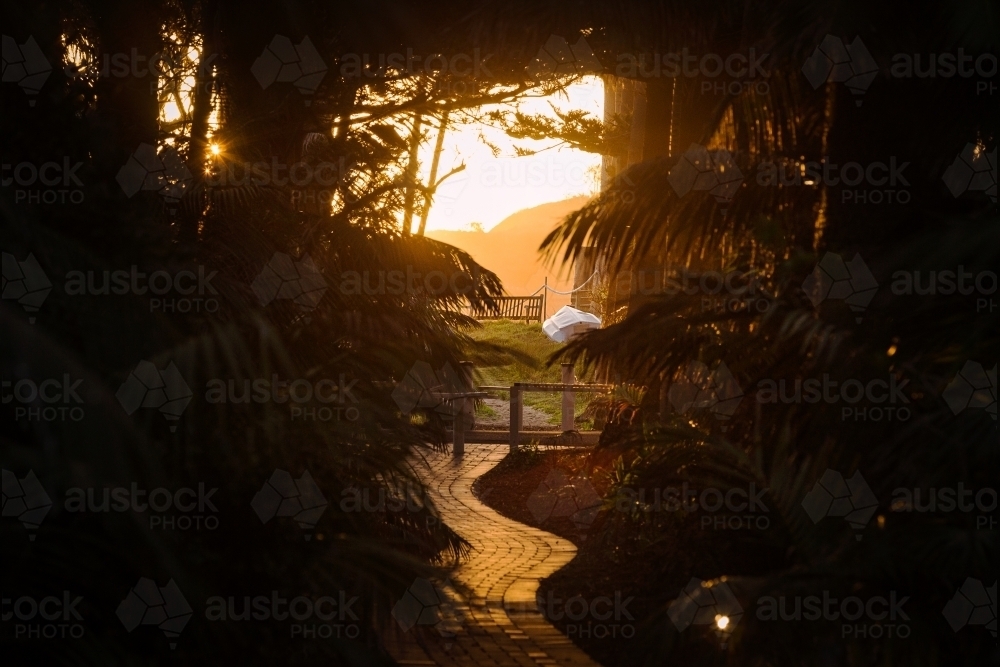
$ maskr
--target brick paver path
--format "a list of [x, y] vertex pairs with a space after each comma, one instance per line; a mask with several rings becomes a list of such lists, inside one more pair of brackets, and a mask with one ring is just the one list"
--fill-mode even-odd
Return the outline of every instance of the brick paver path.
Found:
[[401, 665], [484, 666], [490, 665], [517, 666], [553, 665], [587, 667], [601, 667], [545, 620], [537, 608], [535, 597], [540, 581], [570, 562], [576, 554], [576, 548], [569, 541], [502, 516], [477, 500], [470, 489], [474, 481], [497, 464], [508, 451], [507, 445], [468, 445], [464, 456], [456, 459], [450, 453], [431, 455], [423, 476], [446, 523], [472, 544], [473, 551], [453, 573], [452, 579], [470, 590], [471, 600], [459, 604], [461, 625], [451, 637], [442, 637], [440, 633], [418, 627], [405, 634], [397, 630], [386, 640], [390, 652]]

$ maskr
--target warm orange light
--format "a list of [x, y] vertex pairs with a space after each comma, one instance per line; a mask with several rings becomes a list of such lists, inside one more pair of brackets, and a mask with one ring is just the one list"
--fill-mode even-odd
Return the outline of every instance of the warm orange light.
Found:
[[210, 146], [210, 150], [213, 155], [218, 156], [221, 152], [221, 147], [217, 144], [211, 144]]
[[[463, 124], [461, 115], [452, 114], [444, 139], [437, 178], [463, 163], [467, 168], [442, 183], [434, 198], [427, 222], [427, 230], [468, 229], [471, 222], [479, 222], [486, 232], [508, 216], [522, 210], [579, 195], [591, 195], [599, 191], [601, 156], [558, 144], [556, 140], [514, 140], [489, 123], [471, 122]], [[527, 97], [516, 105], [523, 113], [553, 115], [551, 104], [564, 111], [579, 109], [603, 119], [604, 85], [601, 78], [588, 76], [567, 88], [566, 92], [542, 97]], [[425, 120], [426, 137], [420, 148], [418, 178], [424, 183], [428, 182], [438, 133], [438, 119]], [[484, 113], [496, 110], [512, 110], [514, 106], [490, 105], [479, 110]], [[515, 146], [538, 152], [534, 155], [516, 156]], [[400, 132], [409, 137], [411, 120], [406, 120]]]
[[721, 615], [717, 615], [715, 620], [717, 627], [721, 630], [725, 630], [728, 626], [730, 622], [729, 617]]

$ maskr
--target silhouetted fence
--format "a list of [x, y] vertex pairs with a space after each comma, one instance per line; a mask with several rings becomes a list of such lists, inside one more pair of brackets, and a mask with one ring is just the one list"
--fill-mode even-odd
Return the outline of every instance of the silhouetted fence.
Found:
[[495, 301], [499, 308], [495, 312], [484, 308], [473, 309], [471, 313], [472, 317], [478, 320], [508, 319], [513, 320], [523, 320], [527, 322], [543, 322], [544, 300], [544, 295], [536, 296], [508, 296], [496, 297]]

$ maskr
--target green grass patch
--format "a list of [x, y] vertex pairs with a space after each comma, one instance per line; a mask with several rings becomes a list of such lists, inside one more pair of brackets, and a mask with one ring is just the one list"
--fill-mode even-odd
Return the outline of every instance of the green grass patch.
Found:
[[489, 406], [480, 402], [476, 407], [475, 412], [477, 416], [484, 417], [493, 418], [497, 416], [497, 412]]
[[[558, 362], [548, 368], [545, 363], [565, 345], [548, 340], [539, 323], [528, 324], [508, 320], [484, 321], [481, 328], [470, 331], [469, 335], [478, 343], [473, 349], [467, 351], [467, 358], [475, 364], [480, 385], [509, 386], [516, 382], [561, 383], [561, 367]], [[558, 426], [561, 419], [561, 394], [554, 392], [527, 392], [524, 403], [549, 415], [549, 423]], [[578, 394], [575, 398], [576, 414], [580, 414], [590, 401], [592, 394]], [[593, 379], [583, 374], [582, 365], [578, 364], [575, 370], [577, 382], [587, 382]], [[508, 392], [502, 392], [499, 397], [509, 401]]]

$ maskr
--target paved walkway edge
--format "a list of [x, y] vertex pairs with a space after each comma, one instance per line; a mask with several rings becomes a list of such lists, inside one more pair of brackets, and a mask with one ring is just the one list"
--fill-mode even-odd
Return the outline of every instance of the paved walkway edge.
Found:
[[[601, 667], [543, 617], [536, 604], [536, 594], [541, 581], [569, 563], [577, 553], [572, 542], [505, 517], [480, 502], [471, 491], [476, 479], [495, 466], [507, 453], [507, 445], [474, 445], [468, 447], [464, 456], [456, 458], [449, 454], [431, 454], [421, 474], [445, 522], [472, 545], [472, 553], [453, 571], [452, 580], [470, 590], [471, 600], [452, 600], [455, 625], [439, 625], [434, 629], [415, 627], [406, 632], [396, 627], [386, 638], [387, 648], [400, 665], [480, 666], [485, 665], [512, 666], [555, 665], [571, 667]], [[441, 627], [449, 627], [449, 631], [441, 633]]]

